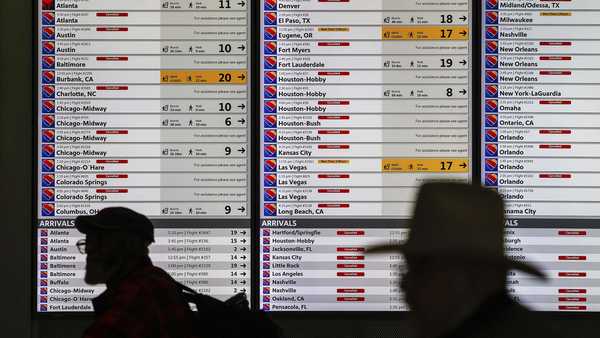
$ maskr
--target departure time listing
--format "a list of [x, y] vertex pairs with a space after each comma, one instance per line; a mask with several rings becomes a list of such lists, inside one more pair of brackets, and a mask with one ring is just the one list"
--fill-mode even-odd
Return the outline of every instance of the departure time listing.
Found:
[[75, 242], [84, 237], [73, 228], [73, 219], [79, 215], [91, 215], [106, 207], [124, 206], [146, 215], [154, 222], [157, 241], [149, 247], [155, 264], [166, 269], [178, 280], [205, 293], [224, 299], [238, 292], [250, 292], [250, 173], [250, 56], [249, 31], [250, 13], [248, 1], [194, 0], [190, 1], [82, 0], [41, 0], [38, 5], [38, 83], [37, 232], [37, 310], [41, 312], [91, 311], [90, 299], [102, 290], [84, 284], [85, 256], [76, 251]]
[[406, 309], [397, 285], [402, 264], [398, 255], [371, 257], [363, 252], [367, 246], [377, 242], [400, 241], [404, 239], [406, 221], [411, 215], [417, 189], [426, 180], [468, 181], [471, 173], [471, 104], [471, 38], [472, 10], [470, 1], [439, 2], [376, 0], [339, 1], [331, 0], [262, 0], [261, 33], [261, 202], [261, 281], [260, 306], [265, 311], [401, 311]]

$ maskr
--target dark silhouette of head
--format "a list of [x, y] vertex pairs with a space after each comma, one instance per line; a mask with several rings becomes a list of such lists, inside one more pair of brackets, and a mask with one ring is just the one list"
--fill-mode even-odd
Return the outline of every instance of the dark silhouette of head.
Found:
[[383, 245], [371, 248], [368, 252], [375, 253], [398, 251], [403, 254], [406, 264], [401, 284], [416, 329], [421, 337], [434, 337], [456, 325], [474, 311], [489, 297], [505, 290], [507, 270], [517, 269], [540, 277], [544, 275], [533, 267], [524, 263], [507, 258], [504, 253], [504, 208], [502, 199], [495, 191], [470, 184], [440, 183], [424, 183], [418, 195], [413, 217], [410, 223], [410, 234], [406, 242], [399, 245]]
[[106, 284], [124, 274], [142, 258], [148, 256], [148, 246], [154, 241], [153, 226], [148, 218], [130, 209], [118, 207], [111, 207], [102, 210], [93, 216], [79, 216], [75, 222], [76, 228], [86, 235], [85, 243], [86, 267], [85, 281], [89, 284]]

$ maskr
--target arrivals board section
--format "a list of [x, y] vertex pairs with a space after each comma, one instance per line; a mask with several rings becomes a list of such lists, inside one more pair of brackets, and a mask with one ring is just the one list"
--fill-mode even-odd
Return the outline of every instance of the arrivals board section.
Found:
[[[173, 227], [161, 221], [155, 221], [155, 241], [150, 248], [150, 257], [154, 264], [168, 272], [176, 280], [202, 293], [224, 300], [239, 292], [250, 293], [251, 288], [250, 269], [250, 231], [246, 227], [234, 228], [198, 226], [196, 222], [191, 222], [187, 228]], [[90, 286], [84, 282], [86, 257], [77, 250], [76, 242], [85, 237], [74, 228], [52, 228], [40, 227], [37, 233], [39, 248], [38, 262], [39, 272], [37, 292], [38, 312], [74, 312], [93, 311], [91, 300], [105, 290], [104, 285]]]
[[408, 236], [408, 230], [386, 224], [363, 226], [359, 223], [349, 222], [343, 227], [340, 222], [287, 220], [277, 220], [277, 226], [262, 227], [261, 232], [261, 289], [260, 302], [263, 311], [408, 311], [400, 292], [399, 279], [404, 267], [399, 253], [379, 254], [365, 254], [367, 247], [383, 243], [402, 243]]
[[38, 3], [38, 61], [36, 67], [38, 91], [37, 224], [36, 305], [39, 312], [89, 311], [91, 307], [89, 300], [102, 290], [84, 284], [85, 256], [78, 252], [74, 242], [84, 237], [73, 228], [73, 219], [79, 215], [90, 215], [105, 207], [125, 206], [147, 215], [155, 224], [157, 242], [150, 246], [151, 258], [177, 279], [202, 292], [224, 299], [238, 292], [250, 292], [250, 138], [250, 12], [248, 2], [232, 1], [43, 0]]
[[365, 255], [365, 248], [375, 243], [396, 243], [402, 241], [417, 189], [425, 180], [438, 179], [468, 181], [471, 174], [471, 104], [471, 42], [472, 8], [469, 1], [325, 0], [261, 0], [261, 62], [260, 283], [260, 308], [267, 311], [397, 311], [406, 309], [397, 285], [401, 262], [397, 255]]
[[534, 309], [545, 311], [600, 311], [598, 276], [599, 272], [598, 229], [600, 225], [599, 181], [600, 155], [598, 145], [600, 141], [599, 58], [598, 20], [600, 16], [600, 2], [588, 0], [546, 1], [482, 0], [482, 73], [482, 178], [483, 184], [498, 191], [506, 199], [507, 232], [506, 245], [508, 254], [515, 259], [530, 262], [545, 271], [550, 280], [545, 283], [526, 275], [514, 274], [509, 277], [509, 289], [514, 296]]

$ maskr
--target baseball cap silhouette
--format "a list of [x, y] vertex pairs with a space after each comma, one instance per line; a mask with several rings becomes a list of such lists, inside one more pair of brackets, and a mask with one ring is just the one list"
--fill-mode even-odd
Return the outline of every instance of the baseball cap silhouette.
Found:
[[152, 223], [147, 217], [128, 208], [122, 207], [110, 207], [100, 210], [97, 214], [90, 216], [78, 216], [75, 220], [75, 227], [81, 232], [86, 234], [91, 230], [120, 231], [135, 234], [150, 242], [154, 242], [154, 227]]

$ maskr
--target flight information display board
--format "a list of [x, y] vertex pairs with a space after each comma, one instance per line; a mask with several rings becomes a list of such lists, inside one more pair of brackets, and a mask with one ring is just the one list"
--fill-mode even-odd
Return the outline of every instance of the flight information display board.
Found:
[[515, 259], [531, 262], [545, 271], [550, 280], [545, 283], [526, 275], [512, 273], [508, 282], [511, 293], [522, 302], [537, 310], [548, 311], [600, 311], [599, 284], [600, 192], [599, 170], [600, 166], [600, 104], [598, 100], [600, 85], [600, 47], [598, 21], [600, 17], [600, 2], [591, 0], [555, 1], [531, 0], [484, 0], [482, 4], [482, 73], [483, 95], [481, 104], [482, 114], [482, 183], [497, 190], [506, 199], [507, 231], [506, 246], [508, 254]]
[[79, 253], [74, 243], [84, 237], [72, 227], [75, 216], [93, 214], [107, 206], [126, 206], [150, 217], [156, 226], [156, 243], [150, 246], [152, 260], [185, 284], [221, 299], [242, 291], [250, 292], [250, 121], [250, 13], [248, 1], [196, 0], [41, 0], [38, 4], [38, 61], [36, 66], [38, 101], [37, 124], [38, 129], [37, 192], [37, 236], [36, 303], [38, 312], [91, 311], [90, 299], [102, 292], [102, 287], [90, 287], [84, 283], [85, 256]]
[[471, 174], [471, 107], [469, 99], [471, 86], [471, 47], [472, 5], [470, 1], [360, 0], [261, 0], [261, 94], [260, 308], [266, 311], [391, 311], [406, 310], [397, 284], [401, 263], [399, 255], [364, 255], [365, 247], [375, 243], [404, 241], [407, 221], [411, 214], [418, 185], [429, 179], [468, 181]]

